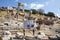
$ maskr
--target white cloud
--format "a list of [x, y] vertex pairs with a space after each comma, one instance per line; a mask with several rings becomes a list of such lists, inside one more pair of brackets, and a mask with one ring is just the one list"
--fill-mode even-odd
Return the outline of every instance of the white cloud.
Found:
[[24, 3], [24, 6], [28, 6], [28, 4]]
[[45, 6], [44, 4], [38, 4], [34, 3], [28, 4], [25, 3], [25, 6], [30, 9], [37, 9], [41, 8]]
[[30, 8], [37, 9], [44, 7], [44, 4], [36, 4], [32, 3], [31, 5], [30, 3]]

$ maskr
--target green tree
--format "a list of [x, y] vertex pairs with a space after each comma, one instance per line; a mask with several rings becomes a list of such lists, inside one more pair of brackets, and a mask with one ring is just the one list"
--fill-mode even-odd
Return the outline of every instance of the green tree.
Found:
[[52, 12], [48, 12], [47, 16], [51, 17], [55, 17], [55, 14]]
[[43, 15], [47, 16], [46, 12], [45, 14], [44, 12]]
[[32, 14], [37, 14], [39, 12], [37, 10], [33, 9], [32, 10]]
[[48, 12], [47, 16], [51, 18], [49, 18], [51, 21], [54, 16], [55, 18], [55, 14], [52, 12]]

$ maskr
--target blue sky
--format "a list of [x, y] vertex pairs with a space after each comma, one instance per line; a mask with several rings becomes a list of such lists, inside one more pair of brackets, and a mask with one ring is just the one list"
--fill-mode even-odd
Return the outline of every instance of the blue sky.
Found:
[[[31, 8], [36, 9], [44, 9], [46, 13], [50, 11], [55, 13], [56, 15], [60, 17], [60, 7], [59, 3], [60, 5], [60, 0], [21, 0], [19, 1], [25, 5], [25, 9], [33, 9]], [[0, 6], [12, 6], [17, 7], [17, 4], [18, 0], [0, 0]]]

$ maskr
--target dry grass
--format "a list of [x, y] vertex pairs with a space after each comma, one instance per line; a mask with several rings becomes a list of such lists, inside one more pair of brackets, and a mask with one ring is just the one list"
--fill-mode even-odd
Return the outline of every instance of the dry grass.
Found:
[[[38, 14], [32, 14], [32, 17], [37, 18], [41, 18], [42, 16], [42, 18], [46, 17]], [[0, 17], [2, 17], [6, 15], [7, 15], [7, 11], [1, 11], [0, 13]], [[27, 14], [25, 14], [28, 18], [29, 14], [28, 12], [24, 12]], [[21, 16], [19, 16], [19, 18], [24, 18]]]
[[0, 17], [4, 16], [8, 13], [5, 11], [1, 11], [0, 13]]

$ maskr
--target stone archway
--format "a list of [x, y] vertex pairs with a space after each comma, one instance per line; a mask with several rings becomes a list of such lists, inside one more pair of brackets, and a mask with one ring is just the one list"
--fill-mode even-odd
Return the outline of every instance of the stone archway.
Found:
[[[18, 1], [18, 6], [16, 16], [17, 20], [19, 17], [20, 12], [21, 14], [20, 10], [20, 6], [22, 6], [23, 10], [22, 8], [23, 14], [24, 12], [24, 4], [23, 4], [19, 2]], [[25, 15], [26, 14], [24, 14], [24, 15]]]

